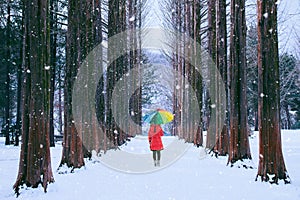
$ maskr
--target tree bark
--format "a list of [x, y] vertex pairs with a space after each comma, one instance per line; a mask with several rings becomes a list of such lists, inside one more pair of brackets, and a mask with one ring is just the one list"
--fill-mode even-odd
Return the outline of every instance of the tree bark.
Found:
[[[220, 118], [222, 110], [217, 111], [219, 117], [218, 121], [219, 126], [221, 126], [217, 129], [222, 131], [216, 133], [216, 144], [214, 148], [215, 153], [219, 156], [226, 156], [229, 152], [229, 136], [228, 129], [229, 123], [228, 100], [227, 95], [228, 97], [228, 79], [227, 72], [228, 74], [227, 59], [227, 26], [226, 21], [227, 23], [226, 16], [226, 0], [217, 0], [216, 3], [216, 43], [217, 47], [216, 52], [216, 64], [225, 86], [225, 96], [220, 96], [221, 92], [219, 90], [216, 95], [218, 100], [218, 104], [221, 104], [222, 100], [220, 99], [226, 99], [226, 108], [227, 106], [226, 113], [226, 118], [224, 122]], [[222, 88], [221, 87], [221, 83], [218, 83], [218, 89]]]
[[85, 165], [84, 160], [83, 149], [81, 137], [80, 133], [76, 130], [75, 123], [73, 116], [72, 107], [72, 91], [76, 76], [79, 68], [82, 61], [82, 32], [84, 25], [85, 19], [84, 21], [81, 14], [82, 12], [81, 7], [83, 3], [80, 1], [70, 0], [68, 10], [68, 30], [67, 34], [66, 57], [67, 58], [66, 65], [65, 77], [64, 88], [64, 131], [63, 146], [62, 157], [60, 167], [65, 164], [73, 169], [76, 168], [80, 168]]
[[51, 55], [50, 72], [51, 76], [50, 101], [51, 102], [50, 107], [50, 147], [54, 147], [55, 146], [54, 135], [54, 114], [55, 94], [56, 70], [58, 68], [56, 67], [56, 63], [57, 41], [57, 30], [58, 32], [57, 23], [57, 14], [58, 10], [57, 5], [57, 1], [55, 0], [50, 0], [50, 20], [51, 18], [50, 25], [51, 30], [50, 41]]
[[23, 58], [26, 73], [24, 83], [22, 123], [22, 143], [20, 157], [18, 177], [13, 187], [17, 195], [19, 195], [20, 186], [25, 184], [29, 187], [36, 188], [41, 183], [46, 193], [48, 183], [54, 182], [51, 166], [49, 132], [49, 128], [50, 111], [49, 107], [50, 103], [49, 95], [50, 83], [50, 75], [49, 68], [50, 60], [49, 37], [49, 19], [48, 21], [49, 12], [48, 1], [42, 0], [30, 0], [25, 2], [24, 11], [25, 9], [25, 43], [23, 44], [25, 47], [25, 58]]
[[11, 1], [9, 0], [7, 2], [7, 16], [6, 27], [7, 25], [6, 32], [6, 79], [5, 85], [6, 97], [5, 116], [5, 145], [10, 145], [10, 134], [11, 118], [10, 114], [11, 110], [11, 92], [10, 88], [11, 84], [11, 39]]
[[[208, 40], [208, 52], [210, 56], [212, 61], [215, 62], [216, 60], [216, 53], [217, 49], [216, 42], [216, 0], [208, 0], [208, 36], [207, 34]], [[208, 112], [209, 126], [207, 132], [206, 142], [206, 146], [209, 150], [213, 150], [216, 144], [215, 136], [216, 138], [217, 133], [217, 129], [218, 131], [217, 124], [218, 120], [216, 120], [217, 117], [216, 112], [213, 112], [212, 109], [216, 109], [211, 105], [216, 105], [217, 102], [212, 102], [212, 100], [209, 96], [207, 102], [208, 106]], [[211, 84], [213, 84], [209, 93], [214, 94], [216, 93], [216, 89], [215, 85], [216, 81], [215, 77], [216, 73], [213, 67], [209, 69], [208, 75], [210, 83]]]
[[[203, 146], [203, 114], [202, 110], [203, 102], [202, 103], [203, 95], [203, 80], [200, 74], [195, 69], [196, 66], [198, 66], [202, 59], [201, 56], [200, 57], [195, 59], [194, 68], [192, 69], [194, 69], [192, 73], [193, 79], [193, 84], [192, 84], [197, 96], [198, 103], [200, 114], [199, 112], [199, 117], [200, 121], [194, 136], [194, 143], [197, 147], [202, 146]], [[201, 51], [201, 49], [197, 49], [197, 45], [201, 46], [202, 40], [200, 32], [201, 32], [201, 28], [202, 20], [201, 11], [203, 8], [203, 6], [200, 1], [196, 0], [194, 0], [193, 3], [193, 26], [192, 28], [193, 32], [192, 36], [194, 40], [194, 57], [198, 56], [202, 53], [201, 52], [197, 52], [197, 50]]]
[[[107, 112], [106, 129], [109, 140], [110, 140], [115, 148], [124, 143], [126, 139], [126, 135], [125, 131], [121, 129], [115, 121], [115, 117], [119, 116], [113, 116], [112, 110], [114, 106], [114, 109], [123, 109], [122, 105], [116, 105], [111, 105], [112, 99], [112, 93], [114, 88], [116, 84], [125, 73], [128, 64], [127, 55], [121, 55], [120, 57], [114, 60], [110, 60], [113, 62], [108, 66], [107, 75], [107, 88], [106, 86], [107, 96], [106, 102]], [[108, 38], [113, 36], [126, 30], [126, 1], [124, 0], [119, 1], [115, 0], [111, 0], [113, 1], [109, 1], [108, 22]], [[113, 49], [116, 47], [123, 49], [127, 49], [128, 42], [126, 39], [122, 39], [122, 40], [118, 42], [114, 41], [110, 41], [108, 44], [109, 47], [108, 52], [108, 59], [111, 59], [115, 53]], [[125, 86], [124, 85], [124, 90], [126, 91]], [[116, 108], [116, 106], [119, 106], [119, 108]]]
[[267, 181], [278, 184], [278, 180], [282, 180], [286, 183], [291, 183], [286, 169], [282, 152], [281, 139], [280, 114], [280, 93], [279, 70], [278, 41], [277, 22], [277, 5], [275, 0], [265, 1], [261, 0], [257, 0], [258, 14], [257, 22], [258, 38], [258, 87], [259, 101], [258, 105], [259, 127], [259, 162], [256, 180], [260, 177], [262, 181]]
[[16, 124], [16, 129], [15, 142], [15, 146], [19, 146], [19, 137], [22, 133], [22, 126], [21, 128], [22, 120], [21, 122], [22, 116], [22, 111], [21, 107], [23, 104], [23, 99], [22, 97], [24, 88], [22, 82], [23, 84], [23, 74], [22, 72], [25, 68], [26, 49], [26, 45], [24, 45], [26, 41], [25, 33], [25, 13], [24, 6], [22, 3], [22, 43], [20, 51], [21, 64], [18, 66], [17, 77], [17, 105]]
[[228, 164], [233, 165], [236, 161], [246, 159], [251, 159], [250, 149], [248, 135], [247, 107], [246, 90], [246, 56], [245, 52], [246, 48], [246, 32], [245, 9], [245, 0], [231, 0], [231, 15], [230, 56], [230, 111], [230, 148], [229, 153]]

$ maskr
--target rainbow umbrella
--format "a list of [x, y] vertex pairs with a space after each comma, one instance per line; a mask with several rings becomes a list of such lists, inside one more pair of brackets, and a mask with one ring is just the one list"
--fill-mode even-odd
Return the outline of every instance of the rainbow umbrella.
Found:
[[174, 118], [173, 114], [165, 110], [161, 109], [158, 109], [147, 113], [143, 118], [143, 121], [147, 123], [154, 124], [165, 124], [171, 122]]

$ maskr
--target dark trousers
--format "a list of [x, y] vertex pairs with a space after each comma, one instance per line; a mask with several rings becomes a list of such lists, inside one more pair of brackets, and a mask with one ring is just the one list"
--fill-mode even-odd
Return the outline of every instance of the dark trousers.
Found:
[[156, 160], [160, 160], [161, 156], [161, 152], [160, 151], [162, 150], [152, 150], [153, 154], [153, 159]]

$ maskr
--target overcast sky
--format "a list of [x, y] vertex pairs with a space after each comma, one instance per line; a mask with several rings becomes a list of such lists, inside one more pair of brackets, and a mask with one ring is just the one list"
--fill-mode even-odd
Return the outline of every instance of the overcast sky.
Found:
[[292, 0], [284, 1], [282, 0], [279, 5], [278, 23], [279, 23], [278, 27], [279, 33], [279, 42], [281, 51], [287, 51], [291, 53], [297, 52], [299, 56], [300, 51], [299, 44], [300, 41], [297, 41], [297, 33], [299, 38], [300, 36], [300, 1], [298, 0]]
[[[293, 53], [297, 52], [300, 57], [300, 52], [299, 41], [297, 41], [297, 33], [300, 38], [300, 0], [278, 0], [278, 20], [279, 42], [279, 48], [281, 52], [288, 52]], [[163, 4], [163, 0], [148, 0], [149, 12], [148, 17], [148, 26], [162, 26], [162, 14], [161, 10], [162, 6], [159, 4]], [[247, 13], [248, 20], [252, 20], [252, 21], [256, 22], [256, 0], [246, 0], [246, 4], [251, 4], [252, 6], [246, 8], [248, 15]]]

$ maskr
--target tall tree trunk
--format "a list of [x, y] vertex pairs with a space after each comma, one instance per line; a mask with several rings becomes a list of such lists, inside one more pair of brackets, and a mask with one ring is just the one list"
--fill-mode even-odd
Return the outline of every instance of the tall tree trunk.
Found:
[[254, 131], [258, 131], [258, 120], [259, 122], [258, 117], [258, 111], [256, 111], [255, 114], [255, 124]]
[[55, 0], [50, 0], [50, 19], [51, 19], [50, 23], [51, 33], [50, 38], [51, 58], [51, 64], [50, 62], [51, 70], [51, 83], [50, 100], [51, 104], [50, 105], [50, 147], [54, 147], [55, 146], [54, 135], [54, 113], [55, 95], [56, 69], [56, 62], [57, 42], [57, 30], [58, 32], [57, 23], [57, 16], [58, 8], [57, 1]]
[[[106, 129], [109, 140], [113, 143], [114, 146], [116, 146], [116, 139], [114, 135], [114, 128], [112, 112], [111, 101], [113, 89], [115, 83], [116, 77], [116, 68], [117, 62], [115, 59], [108, 68], [107, 81], [107, 86], [106, 91], [107, 95], [106, 104], [106, 111], [107, 109], [106, 116], [107, 114], [106, 123]], [[108, 33], [108, 38], [109, 38], [118, 33], [119, 33], [119, 28], [117, 24], [118, 19], [120, 18], [119, 15], [119, 1], [115, 0], [112, 0], [108, 2]], [[114, 48], [109, 48], [107, 53], [109, 58], [113, 54], [112, 49]], [[116, 44], [111, 44], [113, 43], [109, 41], [108, 46], [116, 46]]]
[[[212, 61], [214, 61], [215, 63], [216, 57], [216, 5], [216, 0], [208, 0], [208, 52], [211, 57]], [[216, 105], [216, 102], [211, 102], [211, 100], [208, 96], [207, 102], [209, 111], [208, 118], [209, 124], [209, 128], [207, 131], [206, 143], [206, 147], [211, 150], [213, 150], [215, 146], [215, 138], [217, 131], [217, 122], [215, 113], [211, 110], [216, 108], [210, 105]], [[211, 84], [215, 84], [216, 82], [215, 76], [216, 72], [215, 73], [214, 68], [210, 68], [208, 74], [209, 79], [211, 83]], [[213, 94], [217, 93], [216, 92], [214, 85], [211, 90], [209, 92]]]
[[[229, 136], [228, 132], [227, 121], [222, 121], [222, 120], [226, 114], [222, 111], [222, 107], [226, 107], [228, 105], [222, 105], [222, 102], [227, 102], [228, 89], [227, 88], [227, 44], [226, 37], [227, 39], [226, 22], [226, 1], [220, 0], [210, 0], [208, 3], [208, 50], [214, 65], [216, 65], [216, 70], [214, 66], [209, 69], [210, 88], [209, 95], [215, 98], [209, 98], [210, 108], [209, 121], [209, 126], [206, 143], [206, 147], [212, 151], [217, 156], [225, 156], [228, 152]], [[222, 94], [222, 90], [223, 82], [225, 87], [226, 93]], [[221, 75], [219, 78], [219, 74]]]
[[23, 86], [23, 76], [22, 72], [25, 68], [25, 65], [26, 45], [23, 45], [26, 43], [25, 20], [25, 9], [24, 2], [20, 5], [22, 5], [22, 45], [20, 51], [20, 57], [22, 61], [20, 65], [18, 66], [17, 77], [17, 105], [16, 124], [16, 129], [15, 142], [15, 146], [19, 146], [19, 137], [22, 133], [22, 126], [21, 128], [22, 121], [21, 123], [22, 117], [22, 111], [21, 106], [23, 105], [23, 101], [22, 96], [24, 87]]
[[[179, 84], [179, 79], [180, 78], [175, 75], [174, 85], [173, 92], [173, 111], [174, 115], [173, 126], [172, 134], [177, 136], [180, 131], [179, 128], [181, 124], [180, 122], [181, 120], [181, 114], [180, 110], [181, 104], [179, 96], [180, 92], [177, 88]], [[174, 3], [175, 12], [172, 16], [172, 24], [173, 28], [177, 31], [181, 31], [182, 24], [181, 23], [181, 5], [179, 1], [175, 0]], [[173, 67], [174, 71], [179, 72], [179, 71], [181, 64], [179, 55], [180, 49], [179, 45], [177, 44], [176, 44], [174, 50], [173, 48], [173, 53], [172, 57], [173, 61]], [[178, 36], [176, 36], [176, 40], [179, 40]]]
[[[139, 12], [142, 12], [137, 9], [139, 5], [138, 4], [137, 0], [127, 0], [128, 4], [128, 28], [130, 31], [129, 39], [129, 43], [128, 45], [129, 47], [133, 47], [136, 49], [129, 52], [128, 60], [129, 62], [127, 69], [128, 70], [135, 68], [140, 72], [141, 72], [140, 63], [141, 59], [139, 56], [138, 41], [138, 36], [137, 31], [141, 30], [137, 29], [137, 25], [139, 18]], [[142, 123], [141, 121], [142, 117], [141, 102], [142, 87], [139, 87], [135, 93], [133, 95], [132, 101], [129, 107], [131, 115], [131, 117], [135, 123], [139, 124], [141, 127]], [[135, 133], [138, 131], [136, 130], [132, 130], [132, 127], [129, 127], [127, 133]], [[141, 79], [137, 79], [135, 83], [133, 84], [140, 85], [142, 84], [138, 82]]]
[[[17, 105], [16, 122], [15, 138], [15, 142], [14, 144], [15, 146], [19, 146], [19, 137], [21, 133], [21, 107], [22, 99], [21, 101], [22, 89], [22, 65], [19, 65], [17, 71]], [[22, 54], [22, 50], [20, 50], [21, 52], [21, 56]]]
[[[201, 75], [194, 68], [193, 74], [194, 82], [193, 86], [197, 96], [199, 109], [200, 113], [199, 114], [199, 119], [200, 119], [194, 138], [194, 144], [199, 147], [199, 146], [203, 146], [203, 116], [202, 108], [203, 104], [202, 102], [203, 98], [203, 81]], [[201, 51], [201, 49], [197, 49], [197, 45], [201, 46], [202, 41], [200, 32], [201, 30], [202, 19], [201, 12], [203, 6], [199, 0], [193, 0], [193, 26], [194, 52], [194, 56], [200, 55], [201, 53], [202, 52], [197, 52], [197, 50]], [[195, 59], [194, 67], [198, 66], [201, 61], [201, 57]]]
[[49, 36], [48, 4], [48, 0], [30, 0], [25, 2], [24, 8], [25, 12], [25, 43], [23, 44], [25, 47], [25, 58], [22, 59], [25, 61], [25, 75], [23, 100], [22, 127], [22, 144], [21, 149], [18, 176], [14, 188], [17, 195], [19, 195], [19, 190], [21, 185], [25, 184], [29, 187], [36, 188], [41, 183], [46, 193], [48, 183], [54, 182], [51, 166], [50, 149], [49, 135], [50, 105], [49, 93], [50, 85], [50, 74], [49, 67], [50, 61]]
[[82, 1], [70, 0], [68, 10], [68, 30], [67, 34], [66, 57], [67, 58], [66, 65], [65, 77], [64, 90], [64, 131], [63, 146], [62, 157], [60, 165], [61, 166], [65, 164], [69, 167], [76, 168], [80, 168], [85, 165], [84, 161], [83, 148], [80, 132], [76, 129], [72, 109], [72, 91], [78, 70], [82, 61], [82, 32], [84, 25], [85, 20], [82, 19]]
[[[218, 100], [218, 104], [222, 104], [222, 99], [226, 99], [226, 105], [222, 105], [228, 107], [228, 79], [227, 72], [228, 74], [227, 61], [227, 26], [226, 21], [227, 23], [226, 16], [226, 0], [216, 0], [216, 38], [217, 42], [216, 64], [220, 74], [224, 83], [225, 89], [226, 91], [225, 96], [220, 96], [221, 92], [219, 90], [216, 95]], [[220, 156], [226, 156], [229, 152], [229, 135], [228, 131], [229, 121], [229, 113], [230, 112], [226, 112], [226, 118], [225, 122], [221, 121], [222, 111], [220, 110], [216, 113], [218, 113], [219, 119], [218, 119], [220, 128], [219, 126], [220, 133], [216, 133], [216, 144], [214, 149], [215, 153]], [[218, 83], [218, 91], [221, 87], [221, 83]]]
[[11, 93], [10, 89], [11, 83], [11, 69], [10, 71], [11, 65], [11, 0], [7, 0], [7, 16], [6, 27], [7, 25], [6, 32], [6, 79], [5, 85], [6, 84], [5, 88], [6, 94], [6, 98], [5, 117], [5, 121], [6, 119], [5, 126], [5, 145], [10, 145], [10, 133], [11, 119], [10, 115], [11, 109], [11, 97], [10, 93]]
[[246, 159], [251, 159], [250, 148], [248, 136], [247, 108], [246, 89], [246, 56], [245, 52], [246, 48], [246, 32], [245, 9], [245, 0], [231, 0], [231, 19], [230, 52], [230, 111], [230, 148], [229, 153], [228, 164], [233, 165], [236, 161]]
[[259, 0], [257, 1], [258, 13], [258, 68], [259, 82], [258, 86], [259, 102], [258, 106], [259, 126], [259, 161], [257, 177], [256, 179], [260, 176], [262, 181], [267, 181], [278, 184], [278, 180], [282, 180], [286, 183], [291, 183], [286, 169], [282, 152], [281, 139], [280, 116], [280, 93], [279, 70], [278, 41], [277, 22], [277, 1], [273, 0], [267, 1]]
[[58, 130], [59, 134], [63, 134], [63, 109], [62, 107], [63, 103], [62, 99], [63, 87], [62, 74], [61, 76], [62, 70], [63, 69], [59, 69], [58, 72]]
[[[114, 88], [116, 84], [125, 73], [127, 65], [127, 55], [121, 55], [120, 57], [114, 60], [110, 60], [113, 62], [108, 66], [107, 79], [107, 89], [106, 87], [107, 95], [107, 103], [106, 101], [107, 109], [107, 117], [106, 126], [107, 134], [115, 147], [124, 143], [125, 142], [126, 134], [124, 131], [119, 128], [114, 118], [119, 116], [113, 116], [112, 109], [117, 109], [116, 106], [120, 106], [119, 109], [123, 109], [122, 105], [111, 105], [112, 99], [112, 93]], [[126, 1], [124, 0], [120, 1], [116, 0], [109, 1], [108, 22], [108, 38], [113, 36], [126, 30]], [[127, 49], [127, 41], [123, 37], [122, 40], [118, 42], [114, 41], [109, 41], [108, 45], [109, 47], [108, 51], [108, 55], [109, 61], [115, 53], [113, 49], [117, 47], [123, 49]]]

